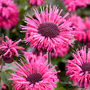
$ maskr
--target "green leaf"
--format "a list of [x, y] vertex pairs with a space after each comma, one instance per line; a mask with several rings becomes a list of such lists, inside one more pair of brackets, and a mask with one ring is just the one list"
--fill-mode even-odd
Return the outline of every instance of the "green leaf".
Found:
[[[12, 57], [15, 61], [18, 62], [19, 64], [22, 65], [21, 60], [25, 63], [27, 62], [26, 58], [22, 54], [19, 54], [19, 56], [17, 57], [15, 56]], [[20, 59], [22, 59], [20, 60]]]
[[57, 84], [57, 87], [53, 90], [66, 90], [59, 81]]
[[71, 56], [69, 54], [65, 54], [67, 55], [64, 55], [64, 57], [57, 57], [56, 59], [54, 58], [51, 59], [51, 62], [53, 65], [58, 64], [61, 62], [66, 63], [67, 59]]
[[5, 71], [2, 71], [1, 74], [1, 79], [6, 86], [8, 86], [9, 90], [12, 90], [12, 86], [11, 85], [12, 81], [11, 80], [7, 80], [11, 77], [11, 73], [14, 73], [14, 71], [10, 69], [9, 69]]
[[25, 64], [27, 62], [25, 57], [21, 54], [19, 56], [22, 60]]

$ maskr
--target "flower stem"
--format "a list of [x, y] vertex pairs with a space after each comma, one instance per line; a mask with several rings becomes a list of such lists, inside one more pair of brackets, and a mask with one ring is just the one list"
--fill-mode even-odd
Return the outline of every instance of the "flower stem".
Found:
[[5, 36], [8, 36], [9, 37], [10, 30], [5, 30]]
[[51, 63], [51, 57], [50, 52], [47, 52], [47, 54], [48, 64]]
[[2, 71], [3, 65], [4, 63], [2, 59], [1, 69], [0, 67], [0, 73]]

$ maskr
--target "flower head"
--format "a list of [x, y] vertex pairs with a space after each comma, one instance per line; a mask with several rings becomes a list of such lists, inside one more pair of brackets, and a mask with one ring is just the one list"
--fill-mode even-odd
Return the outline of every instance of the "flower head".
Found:
[[35, 5], [40, 6], [42, 4], [44, 4], [44, 0], [28, 0], [28, 1], [31, 5]]
[[86, 54], [86, 46], [83, 51], [83, 47], [80, 51], [77, 51], [77, 54], [72, 53], [74, 54], [73, 55], [74, 59], [73, 60], [69, 60], [66, 62], [68, 62], [66, 66], [67, 72], [65, 73], [70, 75], [70, 80], [73, 80], [73, 85], [75, 85], [75, 83], [76, 83], [81, 86], [84, 82], [84, 88], [88, 88], [90, 81], [90, 48]]
[[14, 0], [0, 0], [0, 27], [3, 28], [7, 29], [7, 30], [11, 28], [11, 27], [16, 25], [17, 23], [18, 18], [19, 14], [18, 12], [19, 12], [17, 9], [16, 3], [15, 5], [13, 1]]
[[26, 32], [26, 34], [25, 38], [26, 42], [30, 42], [31, 47], [35, 48], [33, 49], [37, 48], [39, 50], [45, 50], [50, 52], [54, 52], [56, 53], [58, 49], [61, 49], [63, 47], [64, 43], [71, 44], [72, 41], [71, 40], [73, 35], [72, 34], [72, 28], [70, 27], [71, 25], [71, 20], [67, 20], [65, 19], [68, 14], [68, 13], [63, 16], [64, 17], [60, 16], [60, 15], [62, 11], [62, 9], [59, 13], [59, 9], [57, 9], [56, 5], [55, 7], [54, 5], [52, 10], [51, 6], [51, 4], [49, 8], [50, 8], [48, 11], [48, 6], [47, 4], [46, 9], [45, 11], [43, 6], [43, 10], [41, 7], [41, 11], [40, 15], [37, 9], [34, 10], [35, 14], [35, 18], [37, 19], [35, 19], [30, 15], [28, 13], [28, 17], [25, 17], [26, 21], [25, 21], [27, 24], [27, 26], [22, 26], [22, 29], [25, 30], [20, 32]]
[[30, 90], [51, 90], [55, 88], [56, 86], [55, 81], [58, 81], [57, 77], [57, 73], [60, 71], [52, 71], [52, 69], [56, 66], [53, 66], [53, 67], [49, 69], [50, 63], [48, 66], [46, 62], [42, 63], [41, 61], [40, 63], [41, 59], [38, 63], [37, 59], [36, 61], [32, 60], [31, 61], [30, 63], [28, 59], [26, 64], [25, 65], [22, 61], [20, 62], [24, 65], [22, 66], [17, 63], [16, 64], [16, 68], [17, 66], [18, 70], [14, 69], [12, 70], [15, 70], [16, 74], [12, 74], [12, 78], [11, 76], [10, 80], [13, 80], [12, 86], [13, 84], [13, 89], [18, 90], [23, 90], [21, 89], [27, 90], [25, 89]]
[[89, 44], [90, 40], [90, 34], [89, 36], [90, 30], [90, 18], [88, 17], [85, 18], [85, 22], [80, 16], [72, 15], [71, 18], [73, 22], [74, 27], [75, 25], [74, 32], [75, 32], [74, 35], [75, 39], [77, 39], [80, 43], [80, 41], [86, 44]]
[[16, 55], [18, 58], [18, 54], [17, 50], [20, 49], [25, 49], [19, 46], [15, 46], [22, 40], [20, 38], [20, 40], [15, 42], [10, 39], [6, 36], [4, 37], [8, 40], [6, 42], [2, 41], [2, 44], [0, 48], [4, 54], [3, 55], [3, 56], [7, 56], [6, 55], [10, 57], [14, 55]]
[[90, 0], [63, 0], [63, 1], [66, 6], [67, 10], [70, 10], [68, 11], [72, 12], [78, 8], [82, 7], [86, 7], [90, 2]]

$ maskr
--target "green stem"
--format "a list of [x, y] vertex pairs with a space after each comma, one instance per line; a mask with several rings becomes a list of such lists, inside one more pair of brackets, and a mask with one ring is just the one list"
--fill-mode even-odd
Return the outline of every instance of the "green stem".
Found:
[[51, 63], [51, 57], [50, 52], [47, 52], [47, 54], [48, 64]]
[[3, 59], [2, 62], [0, 72], [1, 72], [4, 64]]
[[10, 30], [5, 30], [5, 36], [8, 36], [9, 37]]

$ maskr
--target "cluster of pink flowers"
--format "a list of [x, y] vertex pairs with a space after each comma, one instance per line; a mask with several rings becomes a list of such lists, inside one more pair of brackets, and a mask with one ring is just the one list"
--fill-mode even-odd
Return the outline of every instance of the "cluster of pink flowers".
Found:
[[65, 4], [68, 11], [72, 12], [78, 8], [82, 7], [86, 7], [90, 2], [90, 0], [63, 0], [64, 4]]
[[[15, 67], [16, 65], [17, 69], [11, 69], [15, 71], [15, 74], [12, 73], [12, 78], [11, 76], [10, 80], [13, 80], [12, 87], [13, 85], [13, 89], [18, 90], [23, 90], [21, 89], [28, 90], [51, 90], [55, 88], [56, 87], [56, 83], [55, 82], [60, 80], [57, 77], [57, 73], [61, 71], [53, 71], [53, 70], [56, 66], [55, 64], [51, 69], [50, 67], [51, 63], [48, 64], [48, 62], [45, 57], [46, 56], [42, 56], [42, 50], [48, 52], [50, 52], [52, 55], [53, 56], [57, 57], [58, 55], [63, 56], [67, 53], [69, 46], [72, 42], [72, 35], [73, 37], [72, 30], [72, 26], [71, 28], [72, 23], [70, 19], [67, 20], [66, 18], [69, 14], [70, 13], [66, 13], [63, 17], [60, 15], [62, 11], [63, 10], [59, 11], [55, 5], [52, 10], [51, 5], [49, 7], [47, 4], [46, 9], [41, 7], [41, 11], [40, 15], [37, 9], [34, 9], [36, 19], [35, 19], [30, 15], [28, 13], [28, 17], [25, 17], [27, 25], [28, 26], [22, 26], [22, 29], [25, 30], [20, 32], [26, 32], [26, 34], [25, 38], [26, 42], [30, 42], [31, 48], [32, 46], [35, 50], [37, 48], [39, 52], [28, 52], [22, 51], [27, 61], [24, 65], [24, 63], [21, 59], [22, 66], [16, 62], [15, 63]], [[4, 37], [8, 40], [6, 41], [2, 40], [1, 44], [0, 45], [0, 49], [2, 52], [2, 59], [7, 63], [11, 63], [12, 60], [13, 62], [12, 56], [19, 56], [18, 51], [18, 49], [23, 49], [21, 50], [25, 49], [17, 45], [21, 40], [21, 39], [15, 42], [10, 39], [6, 36]], [[2, 2], [2, 8], [1, 6], [2, 11], [8, 9], [9, 7], [10, 11], [12, 9], [7, 5], [12, 5], [13, 1], [11, 2], [8, 0], [9, 1], [5, 3], [1, 0]], [[10, 18], [9, 14], [10, 14], [8, 10], [8, 13], [5, 18], [5, 19], [9, 19]], [[9, 28], [8, 23], [6, 27], [3, 23], [3, 28], [9, 29], [10, 27]], [[39, 1], [37, 5], [41, 5]], [[4, 18], [2, 17], [3, 13], [1, 13], [1, 18]], [[17, 20], [16, 18], [13, 19]], [[14, 13], [13, 12], [13, 11], [10, 12]], [[13, 22], [15, 23], [14, 20]], [[9, 24], [11, 25], [10, 22]], [[18, 11], [17, 12], [18, 14]]]
[[44, 0], [28, 0], [28, 1], [31, 5], [35, 5], [40, 6], [42, 4], [44, 4]]
[[73, 60], [69, 60], [66, 62], [68, 62], [66, 66], [67, 72], [65, 73], [70, 75], [70, 80], [73, 80], [73, 85], [75, 85], [75, 84], [80, 86], [83, 85], [84, 82], [84, 88], [88, 88], [90, 81], [90, 49], [89, 49], [87, 54], [86, 52], [86, 48], [87, 47], [83, 48], [79, 51], [77, 49], [77, 54], [72, 53], [74, 54], [73, 55], [74, 59]]
[[[40, 13], [36, 7], [34, 10], [34, 15], [32, 16], [28, 14], [25, 16], [25, 20], [26, 26], [22, 25], [21, 24], [22, 30], [23, 31], [20, 31], [25, 33], [25, 37], [24, 39], [26, 43], [30, 43], [30, 47], [34, 48], [32, 49], [37, 49], [38, 52], [30, 52], [22, 51], [23, 55], [26, 59], [26, 63], [24, 63], [20, 58], [21, 63], [22, 64], [20, 64], [15, 61], [15, 64], [16, 68], [11, 69], [15, 71], [15, 73], [12, 73], [12, 77], [8, 80], [13, 80], [12, 85], [14, 90], [52, 90], [56, 87], [56, 83], [55, 82], [59, 81], [58, 77], [57, 76], [58, 71], [53, 70], [56, 66], [55, 64], [52, 68], [50, 67], [51, 63], [47, 60], [46, 59], [48, 58], [47, 53], [56, 58], [59, 56], [63, 57], [67, 53], [69, 49], [69, 45], [72, 45], [73, 42], [72, 37], [74, 36], [75, 39], [88, 45], [90, 45], [90, 34], [89, 36], [90, 30], [90, 17], [86, 17], [84, 21], [80, 16], [74, 15], [72, 13], [71, 17], [67, 18], [68, 14], [69, 15], [68, 11], [64, 16], [60, 16], [63, 10], [59, 10], [56, 5], [51, 8], [51, 5], [46, 5], [46, 7], [44, 7], [40, 8]], [[66, 74], [70, 74], [70, 80], [73, 80], [73, 85], [82, 86], [83, 84], [84, 88], [88, 88], [90, 81], [90, 48], [86, 54], [86, 47], [85, 47], [80, 50], [76, 50], [76, 54], [73, 53], [74, 60], [68, 60], [66, 66]], [[19, 12], [15, 3], [11, 0], [0, 0], [0, 28], [10, 29], [11, 27], [16, 25], [18, 20]], [[21, 41], [21, 39], [17, 41], [13, 41], [6, 36], [5, 35], [6, 41], [2, 40], [1, 41], [2, 37], [0, 37], [0, 59], [1, 59], [6, 63], [10, 63], [14, 60], [12, 56], [16, 56], [17, 57], [19, 56], [18, 51], [19, 49], [24, 50], [24, 48], [16, 45]], [[71, 12], [80, 7], [85, 7], [89, 4], [90, 0], [63, 0], [64, 4], [65, 4], [67, 9]], [[38, 6], [42, 4], [44, 4], [44, 0], [27, 0], [31, 5], [31, 6], [35, 5]], [[6, 89], [5, 83], [4, 85], [3, 83], [2, 88], [2, 89]], [[44, 56], [42, 53], [44, 50], [46, 53]]]
[[17, 7], [13, 0], [0, 0], [0, 28], [3, 28], [8, 30], [9, 29], [13, 26], [14, 26], [18, 23], [17, 22], [19, 15], [19, 10], [18, 12]]

